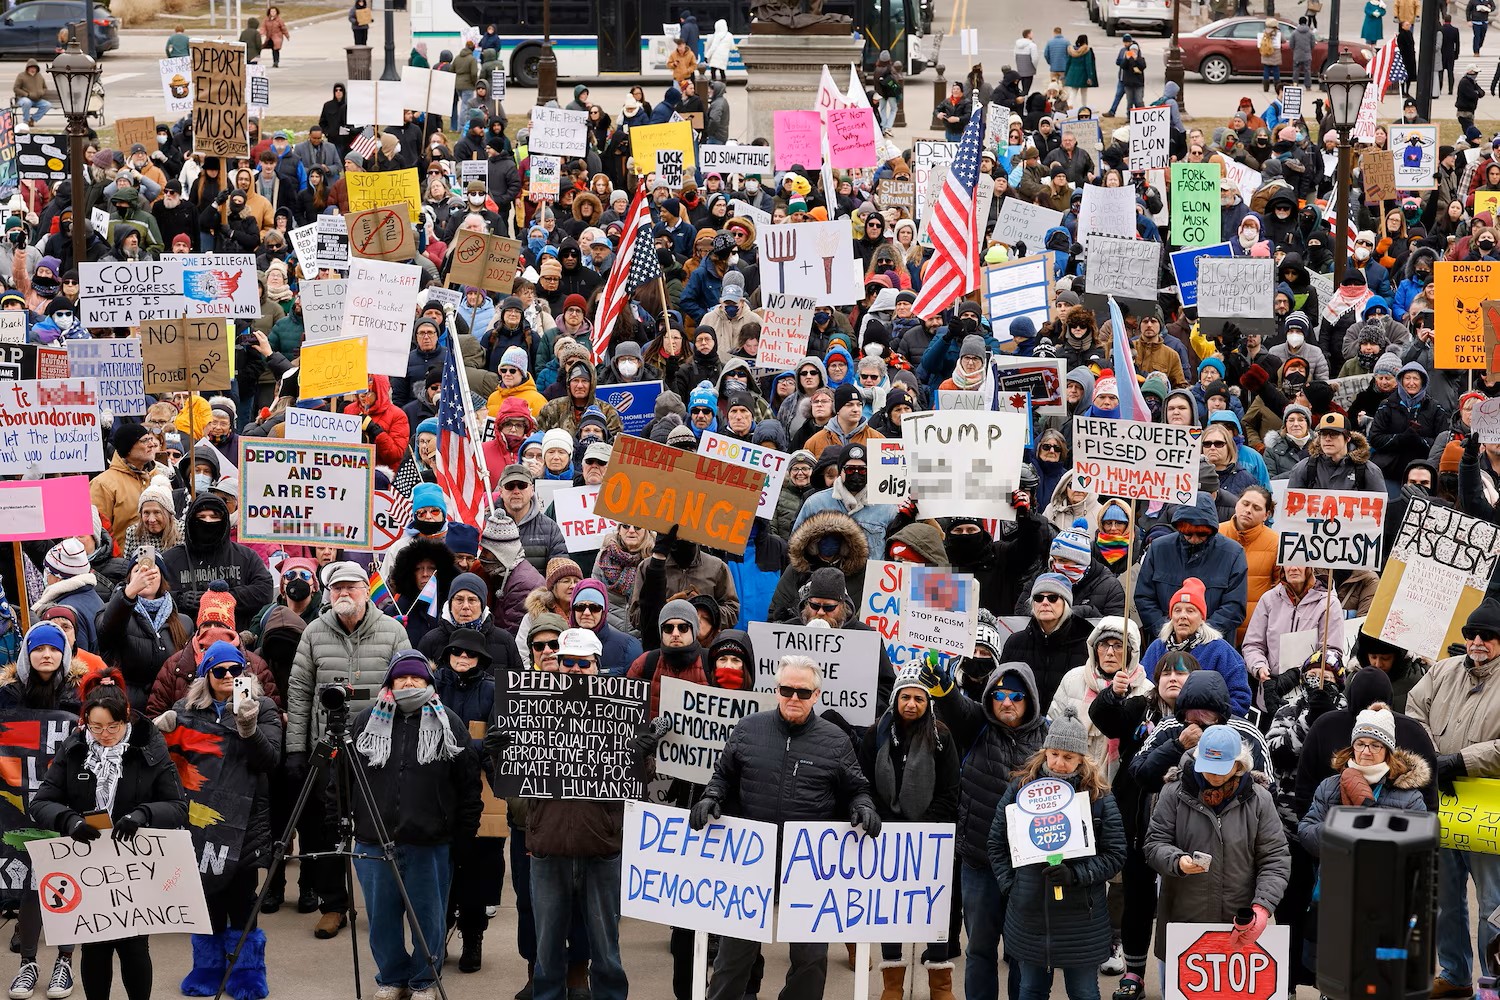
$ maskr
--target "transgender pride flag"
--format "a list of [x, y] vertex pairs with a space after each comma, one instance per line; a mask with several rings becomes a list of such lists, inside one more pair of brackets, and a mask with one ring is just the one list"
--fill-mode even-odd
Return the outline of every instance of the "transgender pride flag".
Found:
[[1112, 332], [1113, 369], [1118, 385], [1120, 418], [1150, 422], [1153, 418], [1142, 393], [1135, 369], [1129, 341], [1123, 316], [1114, 298], [1110, 296], [1108, 300]]

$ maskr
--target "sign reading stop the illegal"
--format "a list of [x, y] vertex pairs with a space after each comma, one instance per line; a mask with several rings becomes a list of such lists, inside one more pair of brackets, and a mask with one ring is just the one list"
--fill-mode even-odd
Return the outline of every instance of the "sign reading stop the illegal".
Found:
[[1164, 1000], [1273, 1000], [1284, 995], [1289, 987], [1289, 929], [1284, 926], [1268, 926], [1256, 941], [1243, 945], [1235, 943], [1232, 925], [1171, 923], [1166, 931]]

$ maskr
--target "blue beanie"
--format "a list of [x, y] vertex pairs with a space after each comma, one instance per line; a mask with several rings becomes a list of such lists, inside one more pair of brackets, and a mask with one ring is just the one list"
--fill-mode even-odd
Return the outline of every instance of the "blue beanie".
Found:
[[64, 652], [68, 648], [65, 636], [60, 628], [47, 622], [41, 622], [34, 626], [25, 635], [25, 651], [28, 656], [37, 649], [44, 646], [50, 646]]
[[419, 484], [413, 489], [411, 499], [413, 514], [425, 508], [437, 508], [441, 510], [446, 518], [448, 511], [448, 507], [446, 498], [441, 487], [434, 483], [424, 483]]
[[237, 664], [243, 668], [246, 664], [245, 656], [240, 649], [227, 641], [219, 640], [209, 646], [200, 659], [197, 670], [197, 677], [207, 676], [213, 667], [225, 664]]
[[1201, 362], [1198, 369], [1198, 373], [1201, 374], [1205, 368], [1214, 368], [1222, 379], [1225, 375], [1226, 370], [1224, 363], [1219, 359], [1215, 357], [1208, 357]]
[[429, 417], [419, 423], [417, 429], [417, 434], [428, 433], [438, 437], [439, 434], [439, 425], [437, 417]]
[[692, 391], [689, 398], [688, 408], [689, 412], [696, 407], [705, 407], [711, 410], [717, 410], [717, 395], [709, 382], [703, 380]]
[[1050, 558], [1088, 567], [1091, 561], [1091, 538], [1087, 518], [1076, 518], [1071, 528], [1058, 533], [1051, 545], [1049, 553]]

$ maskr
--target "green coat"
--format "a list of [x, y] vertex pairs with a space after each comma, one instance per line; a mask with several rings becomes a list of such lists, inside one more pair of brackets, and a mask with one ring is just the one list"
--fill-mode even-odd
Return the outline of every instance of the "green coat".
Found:
[[258, 60], [262, 50], [262, 37], [260, 33], [258, 18], [248, 18], [247, 26], [240, 36], [239, 41], [246, 46], [246, 62], [252, 62]]
[[456, 75], [455, 87], [458, 92], [475, 89], [479, 76], [479, 65], [472, 48], [464, 48], [453, 60], [451, 64], [451, 71]]
[[295, 361], [299, 356], [304, 334], [304, 325], [301, 316], [294, 311], [275, 321], [268, 336], [269, 342], [273, 350], [279, 352], [290, 361]]
[[1098, 80], [1094, 52], [1090, 48], [1081, 55], [1069, 55], [1064, 77], [1064, 85], [1071, 88], [1098, 87]]

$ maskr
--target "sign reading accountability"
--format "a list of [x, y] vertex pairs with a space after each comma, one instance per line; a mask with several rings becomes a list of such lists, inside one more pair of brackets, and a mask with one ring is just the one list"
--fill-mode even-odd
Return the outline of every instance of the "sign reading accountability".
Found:
[[243, 541], [332, 545], [353, 549], [371, 549], [371, 500], [374, 490], [374, 446], [366, 444], [326, 444], [287, 442], [272, 444], [252, 443], [255, 439], [241, 437], [239, 519], [239, 537]]
[[955, 836], [953, 824], [884, 823], [879, 837], [870, 838], [846, 823], [784, 823], [776, 940], [790, 942], [883, 942], [889, 940], [946, 941], [949, 933]]
[[1074, 419], [1075, 471], [1079, 489], [1105, 496], [1180, 504], [1194, 503], [1196, 497], [1199, 445], [1190, 428], [1139, 421], [1078, 416]]
[[1278, 566], [1290, 565], [1333, 570], [1379, 570], [1387, 498], [1383, 493], [1339, 492], [1318, 490], [1288, 489], [1277, 513], [1276, 525], [1279, 535]]
[[879, 668], [880, 636], [874, 631], [834, 629], [801, 625], [751, 622], [748, 631], [757, 657], [755, 689], [767, 692], [774, 690], [777, 666], [782, 656], [792, 654], [809, 656], [822, 666], [823, 680], [818, 706], [822, 710], [836, 710], [851, 726], [873, 725], [875, 720], [875, 701]]
[[622, 677], [587, 676], [537, 670], [496, 672], [496, 728], [510, 738], [497, 767], [498, 796], [606, 800], [640, 799], [641, 785], [635, 773], [627, 743], [646, 718], [649, 683]]
[[664, 675], [661, 680], [659, 714], [671, 720], [672, 728], [660, 742], [656, 754], [658, 774], [699, 784], [707, 784], [735, 724], [744, 716], [776, 708], [776, 696], [768, 691], [734, 691], [697, 684]]
[[744, 550], [767, 477], [764, 473], [624, 434], [616, 440], [595, 509], [600, 516], [665, 533], [677, 525], [681, 538], [738, 554]]
[[621, 900], [621, 915], [661, 924], [767, 943], [772, 942], [772, 911], [776, 879], [777, 827], [773, 824], [728, 817], [711, 822], [701, 831], [692, 830], [687, 809], [627, 800], [624, 819]]

